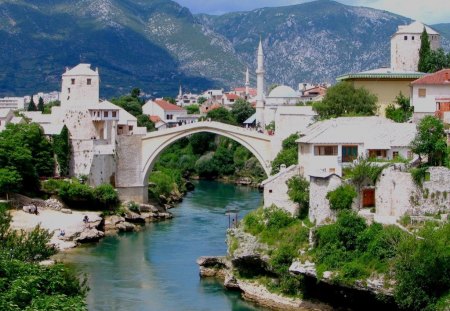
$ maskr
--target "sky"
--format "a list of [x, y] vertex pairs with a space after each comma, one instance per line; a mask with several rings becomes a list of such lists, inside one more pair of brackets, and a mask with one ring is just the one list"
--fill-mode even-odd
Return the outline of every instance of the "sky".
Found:
[[[369, 7], [388, 11], [420, 21], [430, 25], [440, 23], [450, 23], [450, 0], [337, 0], [337, 1], [348, 5]], [[222, 14], [227, 12], [244, 11], [252, 10], [258, 8], [272, 6], [279, 6], [297, 4], [312, 1], [310, 0], [174, 0], [182, 5], [187, 7], [194, 13]]]

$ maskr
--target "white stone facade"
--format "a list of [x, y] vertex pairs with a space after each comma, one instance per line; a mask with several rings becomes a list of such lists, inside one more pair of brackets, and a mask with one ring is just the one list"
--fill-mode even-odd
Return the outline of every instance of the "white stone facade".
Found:
[[0, 109], [0, 131], [3, 131], [6, 127], [7, 124], [10, 123], [14, 116], [14, 114], [12, 110], [10, 109]]
[[419, 53], [421, 43], [421, 39], [420, 37], [424, 28], [427, 30], [431, 47], [433, 50], [437, 50], [440, 46], [440, 35], [436, 31], [421, 23], [416, 21], [409, 25], [405, 26], [399, 26], [398, 31], [391, 37], [391, 66], [394, 71], [418, 71]]
[[263, 181], [261, 185], [264, 186], [264, 207], [268, 208], [274, 205], [288, 212], [294, 216], [299, 214], [299, 207], [298, 203], [291, 201], [288, 195], [288, 188], [287, 183], [291, 178], [296, 176], [300, 176], [299, 169], [297, 165], [293, 165], [288, 168], [282, 169], [279, 173], [268, 178], [267, 180]]
[[334, 190], [339, 187], [343, 183], [340, 177], [334, 174], [322, 177], [310, 177], [310, 197], [309, 220], [317, 224], [319, 224], [334, 220], [336, 216], [336, 213], [330, 209], [330, 205], [328, 200], [326, 197], [329, 192]]
[[74, 106], [78, 106], [95, 103], [99, 103], [99, 88], [100, 82], [98, 70], [97, 68], [95, 71], [90, 68], [90, 64], [80, 64], [71, 69], [67, 68], [65, 73], [62, 76], [61, 102], [61, 106], [65, 107]]
[[16, 110], [23, 110], [27, 108], [26, 106], [25, 108], [26, 102], [24, 97], [3, 97], [5, 98], [0, 98], [0, 109], [7, 109], [5, 108]]

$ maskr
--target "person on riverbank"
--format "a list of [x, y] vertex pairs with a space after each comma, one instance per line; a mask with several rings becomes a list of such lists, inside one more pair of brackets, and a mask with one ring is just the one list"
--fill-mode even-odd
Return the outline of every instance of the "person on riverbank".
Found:
[[89, 219], [87, 215], [85, 215], [83, 219], [83, 221], [86, 227], [87, 226], [89, 228], [90, 228], [89, 221]]

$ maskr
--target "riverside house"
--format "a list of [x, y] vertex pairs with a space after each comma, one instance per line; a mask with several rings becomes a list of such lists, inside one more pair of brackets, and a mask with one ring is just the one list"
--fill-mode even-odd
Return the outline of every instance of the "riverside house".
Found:
[[342, 178], [342, 168], [350, 165], [359, 157], [369, 157], [388, 161], [398, 157], [412, 159], [413, 155], [409, 148], [410, 142], [414, 139], [416, 132], [416, 124], [408, 123], [396, 123], [386, 118], [375, 117], [343, 117], [317, 122], [307, 128], [297, 141], [298, 145], [300, 172], [305, 176], [318, 176], [334, 174]]

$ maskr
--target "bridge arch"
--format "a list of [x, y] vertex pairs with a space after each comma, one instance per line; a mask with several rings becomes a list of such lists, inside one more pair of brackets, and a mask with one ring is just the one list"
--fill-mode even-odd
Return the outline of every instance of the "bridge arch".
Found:
[[261, 165], [267, 175], [270, 176], [271, 163], [272, 159], [271, 148], [271, 136], [265, 135], [252, 130], [217, 122], [204, 121], [169, 129], [150, 133], [142, 138], [142, 184], [146, 186], [150, 174], [155, 163], [161, 154], [166, 148], [180, 139], [197, 133], [206, 132], [223, 136], [231, 139], [239, 143], [250, 151], [254, 155]]

